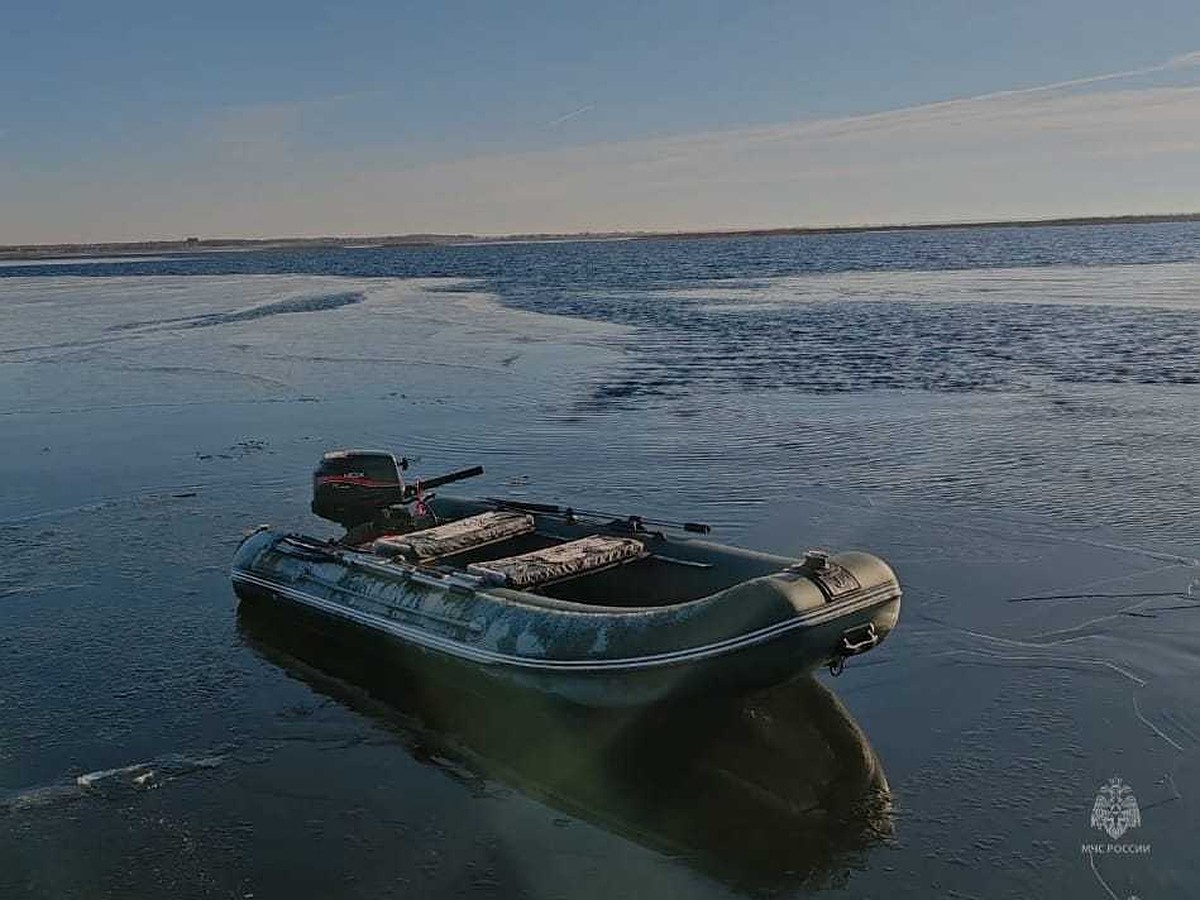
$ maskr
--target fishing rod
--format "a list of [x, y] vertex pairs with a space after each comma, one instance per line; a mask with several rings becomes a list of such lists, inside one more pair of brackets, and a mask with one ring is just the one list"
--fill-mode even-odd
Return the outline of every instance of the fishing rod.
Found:
[[639, 525], [645, 524], [680, 529], [687, 532], [701, 534], [709, 534], [712, 530], [711, 526], [704, 523], [668, 520], [569, 507], [557, 505], [490, 497], [487, 500], [500, 506], [516, 510], [562, 517], [569, 521], [578, 516], [593, 518], [600, 518], [629, 523], [635, 531]]

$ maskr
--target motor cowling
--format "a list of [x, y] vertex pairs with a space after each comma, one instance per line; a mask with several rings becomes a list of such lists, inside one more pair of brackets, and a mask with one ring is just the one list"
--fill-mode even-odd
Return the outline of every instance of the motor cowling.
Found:
[[324, 454], [313, 474], [312, 512], [320, 517], [337, 523], [348, 529], [377, 519], [385, 508], [405, 500], [405, 486], [400, 472], [407, 467], [407, 460], [397, 460], [393, 454], [381, 451], [351, 450], [336, 450]]

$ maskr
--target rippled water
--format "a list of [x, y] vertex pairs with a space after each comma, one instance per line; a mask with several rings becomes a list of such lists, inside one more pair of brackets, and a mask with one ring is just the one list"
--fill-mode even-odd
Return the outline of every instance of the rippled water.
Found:
[[[0, 267], [0, 541], [0, 605], [0, 894], [21, 896], [262, 896], [318, 890], [323, 896], [705, 895], [832, 892], [983, 896], [1192, 896], [1200, 875], [1187, 848], [1199, 782], [1200, 710], [1189, 687], [1200, 660], [1198, 458], [1200, 447], [1200, 228], [1176, 225], [222, 254]], [[751, 761], [757, 784], [729, 744], [712, 744], [723, 764], [683, 770], [654, 804], [652, 785], [669, 766], [643, 748], [650, 741], [687, 755], [685, 734], [703, 743], [695, 717], [671, 740], [642, 726], [602, 724], [560, 739], [623, 748], [580, 780], [560, 771], [548, 784], [514, 744], [445, 720], [446, 701], [424, 702], [369, 673], [347, 672], [235, 617], [225, 567], [241, 530], [267, 520], [327, 533], [307, 512], [308, 472], [320, 451], [334, 445], [383, 446], [410, 455], [425, 472], [482, 462], [489, 472], [477, 491], [713, 522], [717, 538], [790, 554], [813, 544], [873, 548], [896, 565], [906, 588], [904, 617], [892, 640], [836, 681], [840, 741], [886, 777], [886, 816], [830, 800], [831, 775], [806, 779]], [[842, 816], [845, 845], [814, 842], [810, 819], [770, 807], [799, 850], [767, 841], [773, 859], [721, 850], [720, 830], [731, 809], [752, 818], [764, 793], [810, 798], [814, 812]], [[1119, 860], [1081, 856], [1096, 788], [1116, 773], [1137, 790], [1150, 857]], [[807, 699], [789, 694], [720, 715], [760, 723], [755, 734], [791, 762], [814, 720]]]

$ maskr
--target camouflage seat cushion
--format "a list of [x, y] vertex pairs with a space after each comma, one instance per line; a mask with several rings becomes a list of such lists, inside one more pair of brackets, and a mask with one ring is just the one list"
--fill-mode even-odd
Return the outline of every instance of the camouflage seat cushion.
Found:
[[372, 545], [375, 552], [387, 556], [399, 556], [412, 561], [423, 561], [451, 555], [529, 533], [535, 529], [534, 517], [526, 513], [503, 511], [490, 511], [435, 527], [400, 535], [391, 535], [379, 538]]
[[497, 584], [517, 588], [532, 587], [586, 574], [638, 559], [646, 555], [645, 547], [640, 541], [630, 538], [614, 538], [598, 536], [591, 536], [517, 556], [469, 564], [467, 568], [470, 573], [481, 576]]

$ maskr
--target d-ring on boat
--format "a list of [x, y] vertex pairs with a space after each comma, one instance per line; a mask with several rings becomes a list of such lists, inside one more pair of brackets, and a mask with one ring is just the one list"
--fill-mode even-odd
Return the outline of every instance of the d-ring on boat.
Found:
[[325, 453], [314, 475], [313, 512], [348, 529], [341, 540], [328, 541], [260, 528], [242, 540], [230, 576], [242, 602], [280, 604], [319, 621], [333, 619], [389, 638], [426, 661], [592, 706], [636, 706], [703, 691], [743, 692], [781, 682], [826, 664], [838, 671], [846, 659], [877, 647], [897, 623], [902, 590], [888, 564], [868, 553], [810, 551], [800, 560], [726, 546], [691, 536], [710, 529], [697, 523], [670, 523], [497, 498], [469, 499], [435, 495], [436, 487], [483, 473], [478, 467], [406, 484], [407, 461], [384, 452], [344, 450]]

